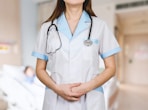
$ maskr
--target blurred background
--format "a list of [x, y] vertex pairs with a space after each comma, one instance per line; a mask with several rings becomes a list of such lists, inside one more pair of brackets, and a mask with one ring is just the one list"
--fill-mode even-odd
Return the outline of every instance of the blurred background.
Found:
[[[56, 4], [56, 0], [0, 0], [0, 110], [41, 110], [43, 101], [44, 93], [44, 85], [36, 78], [35, 73], [35, 67], [36, 59], [30, 55], [34, 47], [41, 24], [50, 16]], [[102, 19], [105, 20], [112, 31], [115, 35], [122, 49], [122, 51], [116, 56], [116, 60], [117, 68], [116, 76], [107, 82], [104, 86], [104, 93], [106, 101], [106, 106], [108, 110], [148, 110], [148, 0], [92, 0], [93, 8], [97, 16]], [[101, 61], [100, 70], [104, 69], [103, 61]]]

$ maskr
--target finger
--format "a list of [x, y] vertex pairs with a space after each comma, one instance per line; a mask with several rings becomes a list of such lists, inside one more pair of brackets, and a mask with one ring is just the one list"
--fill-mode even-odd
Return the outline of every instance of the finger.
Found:
[[77, 92], [73, 92], [69, 95], [72, 97], [79, 97], [83, 95], [84, 94], [79, 92], [75, 93]]
[[70, 101], [77, 101], [81, 99], [77, 97], [76, 97], [68, 97], [67, 99]]
[[72, 83], [74, 84], [70, 84], [70, 88], [76, 87], [81, 85], [81, 83]]

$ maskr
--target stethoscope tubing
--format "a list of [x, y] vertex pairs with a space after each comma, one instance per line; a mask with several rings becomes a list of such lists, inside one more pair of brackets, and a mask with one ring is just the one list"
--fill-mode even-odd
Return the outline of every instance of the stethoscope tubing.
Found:
[[[53, 54], [57, 52], [62, 46], [62, 43], [61, 38], [59, 34], [57, 26], [52, 22], [54, 21], [52, 21], [50, 26], [48, 27], [47, 34], [46, 47], [46, 53], [49, 54]], [[60, 40], [60, 44], [59, 48], [58, 48], [53, 52], [48, 52], [47, 49], [48, 38], [50, 29], [53, 25], [54, 26], [58, 34], [59, 40]]]
[[[56, 26], [57, 25], [52, 22], [54, 21], [51, 21], [51, 25], [49, 26], [47, 30], [47, 34], [46, 47], [46, 53], [49, 54], [53, 54], [57, 52], [62, 46], [62, 43], [61, 38], [59, 34], [58, 27]], [[58, 34], [59, 40], [60, 40], [60, 44], [59, 48], [58, 48], [53, 52], [48, 52], [47, 50], [48, 38], [50, 29], [53, 25], [54, 26]], [[89, 32], [87, 40], [84, 41], [84, 45], [88, 46], [92, 45], [92, 41], [90, 40], [92, 29], [93, 21], [91, 16], [89, 13], [89, 18], [91, 19], [91, 23]]]
[[89, 33], [88, 39], [86, 40], [90, 40], [92, 29], [93, 21], [91, 15], [89, 13], [89, 18], [91, 19], [91, 23]]

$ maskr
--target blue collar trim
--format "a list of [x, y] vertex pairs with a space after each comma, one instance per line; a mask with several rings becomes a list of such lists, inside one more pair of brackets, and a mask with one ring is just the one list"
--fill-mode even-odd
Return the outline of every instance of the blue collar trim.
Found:
[[70, 40], [76, 37], [82, 32], [88, 28], [90, 27], [91, 19], [89, 17], [88, 13], [84, 11], [83, 12], [77, 26], [75, 31], [73, 35], [72, 34], [67, 21], [64, 13], [62, 13], [62, 14], [57, 20], [57, 22], [58, 30], [62, 33]]

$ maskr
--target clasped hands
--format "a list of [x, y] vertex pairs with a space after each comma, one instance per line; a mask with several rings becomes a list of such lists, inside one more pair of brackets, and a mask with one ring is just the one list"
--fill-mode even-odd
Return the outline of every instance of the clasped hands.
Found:
[[57, 90], [55, 92], [59, 95], [66, 100], [71, 101], [77, 101], [81, 98], [80, 97], [84, 95], [89, 91], [87, 86], [89, 85], [85, 83], [73, 83], [71, 84], [61, 84], [57, 85]]

